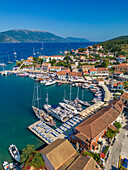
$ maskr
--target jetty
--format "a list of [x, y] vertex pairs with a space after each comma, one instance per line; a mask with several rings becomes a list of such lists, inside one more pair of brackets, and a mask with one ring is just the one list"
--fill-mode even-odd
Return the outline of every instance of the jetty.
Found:
[[36, 122], [29, 126], [28, 129], [41, 139], [43, 141], [48, 144], [52, 143], [53, 142], [57, 139], [59, 138], [64, 139], [65, 137], [65, 135], [64, 134], [60, 134], [53, 129], [49, 126], [44, 123], [40, 120]]
[[87, 108], [79, 113], [79, 115], [84, 116], [82, 117], [87, 117], [92, 115], [93, 113], [94, 115], [94, 111], [98, 110], [100, 108], [104, 105], [104, 102], [100, 101], [96, 103]]

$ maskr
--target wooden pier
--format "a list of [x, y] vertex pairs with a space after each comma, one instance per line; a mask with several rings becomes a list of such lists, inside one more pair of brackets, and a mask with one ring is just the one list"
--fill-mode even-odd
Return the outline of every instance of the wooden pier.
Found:
[[[42, 122], [40, 121], [38, 121], [34, 123], [27, 128], [31, 131], [43, 141], [48, 144], [52, 143], [48, 141], [52, 141], [52, 142], [59, 138], [63, 138], [62, 139], [66, 136], [64, 134], [60, 134], [50, 127], [51, 126], [46, 125], [45, 127], [42, 127], [42, 126], [44, 123], [40, 126], [37, 125]], [[53, 132], [59, 136], [56, 137], [51, 133]], [[47, 132], [46, 132], [48, 128], [51, 129], [51, 131]], [[39, 135], [42, 133], [43, 133], [43, 136]], [[45, 138], [43, 137], [45, 134], [46, 137]], [[46, 138], [49, 138], [49, 140], [46, 140]], [[36, 130], [33, 129], [35, 126]], [[40, 133], [36, 132], [39, 131], [40, 131]], [[46, 126], [48, 127], [46, 130]]]

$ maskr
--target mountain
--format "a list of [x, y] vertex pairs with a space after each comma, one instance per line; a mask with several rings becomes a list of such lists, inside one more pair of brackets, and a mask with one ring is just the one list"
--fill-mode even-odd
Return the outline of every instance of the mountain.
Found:
[[120, 54], [124, 54], [122, 55], [128, 54], [128, 36], [127, 35], [125, 36], [120, 36], [106, 41], [98, 44], [101, 45], [102, 45], [105, 50], [107, 51], [116, 52]]
[[73, 42], [89, 42], [89, 40], [87, 39], [81, 38], [69, 37], [64, 38], [68, 41]]
[[58, 36], [49, 32], [45, 31], [31, 30], [17, 29], [13, 29], [15, 30], [11, 30], [3, 32], [0, 33], [0, 43], [13, 43], [30, 42], [87, 42], [88, 40], [80, 38], [76, 38], [70, 37], [64, 38], [60, 36]]

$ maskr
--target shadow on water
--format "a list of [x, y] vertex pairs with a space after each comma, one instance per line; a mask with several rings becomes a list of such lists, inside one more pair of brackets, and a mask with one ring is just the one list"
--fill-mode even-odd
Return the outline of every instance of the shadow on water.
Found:
[[113, 166], [112, 165], [111, 170], [118, 170], [118, 168], [117, 168]]

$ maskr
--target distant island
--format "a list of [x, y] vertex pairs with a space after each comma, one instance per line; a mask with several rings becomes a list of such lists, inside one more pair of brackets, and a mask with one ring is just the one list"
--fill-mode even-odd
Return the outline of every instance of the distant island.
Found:
[[89, 42], [89, 40], [82, 38], [69, 37], [65, 38], [46, 31], [31, 30], [19, 29], [13, 29], [15, 30], [11, 30], [3, 32], [0, 33], [0, 43], [15, 43], [32, 42]]

